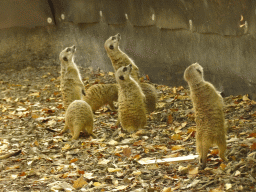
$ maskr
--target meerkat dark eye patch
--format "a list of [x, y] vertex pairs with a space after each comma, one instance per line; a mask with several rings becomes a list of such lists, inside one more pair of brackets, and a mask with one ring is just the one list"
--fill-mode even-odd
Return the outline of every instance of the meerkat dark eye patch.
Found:
[[68, 61], [67, 57], [63, 57], [64, 62], [65, 61]]
[[66, 52], [70, 52], [71, 50], [71, 48], [67, 48]]
[[120, 80], [124, 80], [124, 76], [120, 75], [122, 76], [119, 76], [119, 78]]
[[112, 37], [112, 40], [115, 40], [116, 38], [117, 37]]
[[82, 93], [85, 97], [86, 94], [84, 89], [82, 89]]
[[201, 75], [202, 73], [199, 69], [196, 69]]
[[123, 70], [123, 72], [127, 71], [127, 67], [124, 67]]
[[113, 47], [115, 46], [111, 45], [108, 47], [112, 50], [115, 48]]

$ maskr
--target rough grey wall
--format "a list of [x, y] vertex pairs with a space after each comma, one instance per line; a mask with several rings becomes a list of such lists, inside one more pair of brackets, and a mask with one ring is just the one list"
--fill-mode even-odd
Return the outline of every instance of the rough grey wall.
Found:
[[[7, 68], [14, 68], [19, 69], [30, 65], [35, 66], [44, 64], [59, 65], [58, 57], [59, 53], [63, 48], [75, 44], [77, 48], [76, 60], [77, 64], [85, 67], [92, 66], [96, 69], [99, 67], [106, 71], [113, 71], [110, 61], [107, 56], [103, 46], [106, 39], [110, 36], [120, 33], [122, 37], [120, 48], [131, 57], [140, 68], [142, 74], [148, 74], [152, 82], [174, 86], [186, 85], [183, 76], [184, 69], [192, 63], [198, 62], [205, 68], [205, 78], [213, 83], [216, 87], [227, 95], [232, 94], [236, 95], [249, 93], [255, 100], [256, 69], [255, 65], [256, 61], [254, 54], [256, 50], [255, 33], [255, 6], [256, 2], [247, 0], [235, 1], [204, 0], [199, 2], [195, 0], [175, 0], [171, 1], [163, 0], [154, 1], [146, 0], [131, 1], [127, 0], [122, 1], [118, 0], [78, 0], [74, 1], [62, 0], [42, 0], [41, 5], [45, 5], [43, 10], [37, 9], [41, 19], [37, 27], [34, 21], [28, 26], [26, 21], [18, 25], [14, 22], [3, 25], [0, 21], [0, 68], [2, 72]], [[50, 16], [52, 23], [47, 22]], [[12, 20], [16, 19], [14, 14]], [[28, 4], [30, 0], [25, 0]]]

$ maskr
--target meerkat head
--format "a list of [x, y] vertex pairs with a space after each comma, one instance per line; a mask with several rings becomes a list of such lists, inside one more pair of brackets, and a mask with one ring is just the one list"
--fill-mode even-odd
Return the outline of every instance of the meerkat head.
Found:
[[201, 83], [199, 82], [204, 81], [203, 72], [203, 67], [197, 63], [193, 63], [195, 64], [192, 64], [188, 67], [186, 69], [184, 73], [184, 79], [190, 84], [192, 84], [190, 85]]
[[116, 80], [117, 82], [121, 82], [126, 80], [130, 78], [129, 76], [130, 76], [132, 69], [132, 64], [129, 64], [129, 65], [121, 67], [117, 70], [116, 75]]
[[64, 61], [64, 63], [67, 62], [69, 62], [73, 60], [74, 53], [76, 52], [76, 48], [74, 44], [72, 47], [67, 47], [61, 52], [59, 57], [60, 61]]
[[108, 39], [106, 41], [104, 45], [104, 46], [106, 50], [106, 51], [110, 52], [118, 50], [119, 46], [119, 41], [121, 40], [121, 36], [119, 33], [114, 36], [112, 36]]

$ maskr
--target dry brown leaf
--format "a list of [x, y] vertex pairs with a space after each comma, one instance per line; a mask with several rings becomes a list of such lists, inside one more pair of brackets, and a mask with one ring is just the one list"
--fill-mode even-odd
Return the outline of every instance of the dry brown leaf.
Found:
[[63, 146], [62, 149], [62, 150], [66, 150], [70, 148], [70, 145], [69, 144], [65, 144], [64, 148]]
[[149, 82], [150, 80], [150, 79], [148, 75], [146, 75], [146, 78]]
[[198, 167], [194, 167], [196, 168], [191, 168], [188, 173], [190, 175], [194, 175], [198, 174]]
[[100, 187], [102, 184], [99, 182], [95, 182], [92, 184], [96, 187]]
[[73, 163], [79, 160], [77, 159], [79, 158], [75, 158], [69, 161], [71, 162], [68, 163]]
[[173, 123], [173, 118], [171, 114], [168, 116], [167, 124], [169, 125]]
[[169, 188], [165, 188], [160, 192], [172, 192], [172, 191], [171, 187], [167, 187]]
[[86, 172], [79, 170], [78, 169], [78, 174], [84, 174]]
[[26, 174], [27, 173], [23, 172], [18, 176], [25, 176]]
[[213, 149], [212, 151], [211, 149], [211, 154], [214, 155], [215, 155], [219, 154], [219, 150], [217, 149]]
[[224, 169], [228, 166], [223, 163], [222, 162], [220, 166], [222, 170], [226, 170]]
[[123, 150], [123, 154], [127, 157], [129, 158], [131, 154], [131, 148], [127, 147], [129, 148], [124, 148]]
[[36, 141], [33, 143], [37, 146], [39, 146], [39, 143]]
[[171, 139], [175, 141], [177, 140], [181, 140], [182, 139], [180, 135], [181, 134], [175, 134], [171, 136]]
[[143, 145], [144, 141], [143, 143], [143, 140], [139, 140], [139, 141], [133, 143], [133, 146], [136, 146]]
[[251, 152], [252, 151], [256, 150], [256, 143], [253, 143], [250, 148], [251, 148]]
[[250, 132], [249, 137], [255, 137], [256, 139], [256, 133], [251, 133]]
[[83, 177], [82, 175], [79, 179], [75, 180], [73, 186], [75, 189], [82, 188], [83, 186], [88, 184], [83, 178]]
[[33, 114], [31, 115], [33, 119], [39, 118], [39, 115], [35, 114]]
[[140, 159], [141, 157], [142, 156], [138, 154], [134, 156], [133, 159], [136, 160]]
[[178, 150], [185, 150], [185, 147], [184, 147], [180, 145], [175, 145], [177, 146], [174, 146], [171, 148], [173, 151]]

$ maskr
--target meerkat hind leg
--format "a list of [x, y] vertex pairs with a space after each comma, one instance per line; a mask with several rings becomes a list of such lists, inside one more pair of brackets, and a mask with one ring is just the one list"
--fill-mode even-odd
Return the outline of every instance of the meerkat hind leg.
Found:
[[113, 103], [108, 103], [109, 106], [112, 111], [116, 111], [115, 107]]
[[79, 138], [80, 132], [79, 125], [76, 125], [73, 127], [72, 140], [74, 139], [75, 140]]
[[210, 145], [206, 143], [197, 142], [197, 146], [199, 155], [199, 162], [201, 165], [200, 164], [200, 169], [204, 169], [206, 166], [207, 161], [207, 157], [208, 151], [210, 147]]
[[219, 150], [219, 154], [220, 158], [224, 161], [228, 161], [226, 157], [225, 158], [226, 144], [226, 139], [224, 138], [225, 139], [221, 140], [223, 142], [219, 142], [217, 143]]
[[59, 133], [61, 134], [65, 133], [68, 129], [68, 127], [66, 123], [65, 123], [64, 127], [62, 131]]

